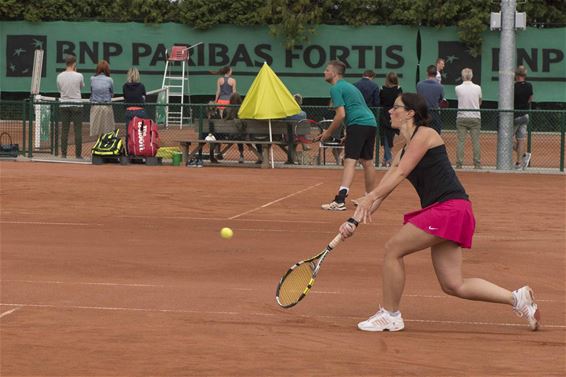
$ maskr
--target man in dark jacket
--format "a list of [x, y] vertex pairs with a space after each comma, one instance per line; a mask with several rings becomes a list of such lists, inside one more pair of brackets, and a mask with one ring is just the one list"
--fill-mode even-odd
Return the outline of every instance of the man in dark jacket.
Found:
[[362, 94], [367, 105], [370, 108], [379, 106], [379, 87], [373, 80], [377, 74], [371, 70], [366, 70], [363, 74], [362, 79], [353, 84], [355, 85]]

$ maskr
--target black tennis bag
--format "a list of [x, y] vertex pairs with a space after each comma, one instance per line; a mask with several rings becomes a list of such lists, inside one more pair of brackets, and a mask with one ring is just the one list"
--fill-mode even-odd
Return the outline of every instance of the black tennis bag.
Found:
[[120, 156], [124, 155], [124, 145], [122, 139], [118, 136], [119, 128], [114, 131], [110, 132], [104, 134], [100, 136], [95, 144], [92, 149], [92, 156]]
[[19, 154], [19, 144], [13, 144], [11, 137], [7, 132], [2, 132], [0, 135], [0, 158], [17, 158]]

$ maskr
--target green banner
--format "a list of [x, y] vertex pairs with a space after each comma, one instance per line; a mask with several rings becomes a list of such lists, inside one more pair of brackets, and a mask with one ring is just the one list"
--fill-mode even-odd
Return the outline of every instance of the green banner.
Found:
[[289, 50], [285, 49], [281, 40], [274, 38], [269, 32], [268, 27], [255, 27], [219, 26], [207, 31], [199, 31], [180, 24], [143, 25], [138, 23], [48, 22], [35, 24], [24, 22], [3, 22], [1, 28], [1, 51], [2, 81], [0, 91], [30, 91], [34, 49], [42, 47], [45, 51], [41, 93], [56, 93], [56, 75], [64, 69], [64, 54], [74, 53], [78, 60], [78, 71], [84, 73], [86, 86], [82, 93], [90, 92], [90, 80], [98, 60], [103, 59], [109, 60], [116, 93], [121, 93], [127, 70], [130, 66], [136, 66], [140, 71], [142, 80], [148, 91], [161, 88], [165, 65], [166, 50], [177, 44], [197, 45], [191, 50], [189, 65], [189, 85], [191, 94], [214, 96], [217, 76], [209, 73], [227, 65], [233, 66], [238, 91], [245, 94], [264, 61], [270, 65], [292, 93], [298, 92], [307, 97], [329, 97], [329, 85], [323, 81], [323, 71], [328, 60], [339, 58], [347, 63], [347, 80], [356, 81], [364, 70], [371, 69], [378, 73], [377, 82], [382, 83], [387, 72], [394, 71], [399, 74], [403, 87], [409, 90], [414, 89], [416, 58], [415, 44], [417, 29], [398, 26], [369, 26], [357, 28], [342, 26], [320, 26], [309, 42]]
[[[497, 101], [499, 94], [498, 78], [499, 62], [500, 31], [490, 31], [483, 34], [482, 54], [477, 57], [472, 57], [458, 38], [458, 28], [420, 28], [421, 38], [420, 79], [426, 79], [426, 67], [434, 63], [438, 57], [444, 58], [446, 62], [442, 81], [447, 99], [455, 99], [454, 87], [461, 83], [461, 69], [466, 68], [472, 68], [474, 77], [472, 81], [482, 87], [483, 99]], [[524, 31], [517, 31], [516, 36], [516, 65], [524, 65], [528, 71], [527, 80], [532, 83], [534, 92], [533, 101], [538, 102], [566, 102], [566, 59], [565, 52], [566, 28], [552, 29], [542, 29], [528, 28]]]
[[[285, 49], [281, 40], [273, 37], [267, 27], [242, 27], [223, 25], [204, 32], [179, 24], [146, 25], [137, 23], [59, 22], [30, 23], [22, 22], [0, 22], [0, 92], [30, 92], [34, 48], [45, 49], [41, 86], [41, 93], [56, 93], [56, 75], [64, 69], [64, 55], [71, 52], [78, 57], [78, 71], [84, 73], [86, 86], [82, 91], [86, 97], [90, 91], [90, 79], [99, 60], [106, 59], [110, 63], [116, 94], [121, 94], [128, 67], [137, 66], [148, 91], [161, 88], [165, 67], [166, 51], [176, 44], [192, 45], [189, 63], [189, 94], [214, 96], [216, 76], [210, 72], [227, 65], [232, 65], [239, 93], [246, 93], [264, 61], [268, 63], [292, 93], [298, 92], [307, 97], [329, 97], [329, 88], [321, 75], [328, 60], [338, 58], [348, 64], [346, 79], [352, 82], [358, 80], [364, 70], [371, 69], [378, 73], [376, 81], [381, 85], [387, 72], [394, 71], [400, 76], [401, 85], [405, 91], [414, 91], [416, 81], [424, 78], [427, 65], [433, 64], [438, 57], [444, 57], [447, 62], [443, 81], [447, 98], [454, 99], [454, 87], [460, 83], [460, 70], [467, 66], [474, 70], [474, 81], [482, 86], [485, 100], [498, 100], [498, 82], [499, 32], [484, 32], [482, 54], [477, 57], [470, 56], [458, 37], [458, 28], [414, 28], [402, 26], [373, 26], [355, 27], [321, 25], [307, 43], [289, 50]], [[529, 29], [517, 32], [517, 64], [524, 64], [529, 71], [528, 80], [534, 85], [534, 101], [566, 102], [566, 62], [564, 41], [566, 36], [566, 28], [550, 29]], [[420, 47], [421, 55], [417, 57], [417, 34], [420, 30]], [[421, 77], [416, 77], [417, 67]]]

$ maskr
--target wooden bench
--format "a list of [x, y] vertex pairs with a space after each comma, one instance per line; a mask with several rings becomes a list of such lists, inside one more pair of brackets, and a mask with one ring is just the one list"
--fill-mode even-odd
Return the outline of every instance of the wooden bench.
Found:
[[[199, 130], [201, 135], [207, 135], [208, 133], [229, 135], [237, 138], [240, 140], [244, 139], [262, 137], [269, 137], [269, 120], [243, 119], [235, 119], [231, 120], [219, 119], [205, 119]], [[271, 120], [271, 128], [274, 138], [284, 135], [292, 134], [297, 121], [289, 120]]]
[[[183, 160], [186, 164], [199, 153], [202, 153], [202, 150], [205, 145], [227, 145], [221, 152], [222, 153], [226, 152], [231, 146], [238, 144], [243, 144], [247, 146], [249, 150], [253, 152], [258, 159], [262, 159], [261, 167], [270, 167], [270, 149], [273, 145], [277, 145], [287, 152], [286, 143], [281, 141], [252, 141], [254, 142], [237, 140], [214, 140], [195, 139], [191, 140], [179, 140]], [[256, 146], [260, 145], [267, 147], [262, 149], [262, 153], [259, 152]], [[194, 143], [195, 147], [191, 150], [190, 148]]]
[[[295, 157], [294, 127], [298, 121], [288, 120], [271, 120], [272, 141], [270, 143], [269, 120], [243, 119], [226, 120], [224, 119], [205, 119], [203, 123], [199, 128], [199, 140], [191, 140], [192, 143], [196, 143], [205, 142], [204, 138], [210, 133], [214, 135], [217, 140], [213, 144], [223, 144], [222, 154], [236, 144], [246, 144], [250, 150], [258, 150], [252, 145], [264, 145], [268, 146], [267, 150], [275, 145], [282, 149], [287, 155], [287, 164], [293, 164]], [[183, 140], [184, 143], [189, 140]], [[181, 144], [182, 149], [185, 147]]]

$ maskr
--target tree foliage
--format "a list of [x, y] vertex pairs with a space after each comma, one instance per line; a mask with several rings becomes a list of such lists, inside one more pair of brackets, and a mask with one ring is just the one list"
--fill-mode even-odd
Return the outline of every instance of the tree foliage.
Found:
[[271, 31], [275, 35], [281, 37], [285, 42], [286, 47], [291, 47], [298, 44], [306, 42], [311, 34], [315, 31], [317, 25], [323, 22], [323, 16], [332, 2], [328, 1], [294, 0], [296, 1], [280, 0], [267, 0], [259, 12], [263, 15], [264, 19], [269, 21]]
[[258, 9], [262, 8], [264, 4], [264, 0], [240, 0], [236, 1], [226, 0], [185, 0], [177, 2], [178, 14], [178, 21], [198, 29], [207, 29], [219, 24], [248, 25], [258, 25], [264, 23], [264, 18], [258, 13]]
[[[283, 39], [287, 47], [306, 42], [319, 24], [349, 25], [355, 26], [370, 25], [398, 25], [444, 27], [456, 26], [460, 29], [459, 36], [469, 47], [474, 55], [481, 50], [481, 33], [488, 29], [490, 12], [499, 11], [500, 3], [492, 0], [467, 0], [449, 1], [427, 0], [266, 0], [67, 0], [0, 0], [0, 20], [54, 21], [58, 20], [71, 21], [98, 20], [102, 21], [160, 23], [165, 22], [180, 22], [201, 30], [208, 29], [220, 24], [246, 25], [269, 25], [272, 32]], [[545, 27], [562, 27], [566, 25], [566, 0], [529, 0], [517, 3], [517, 10], [527, 12], [528, 26]]]

